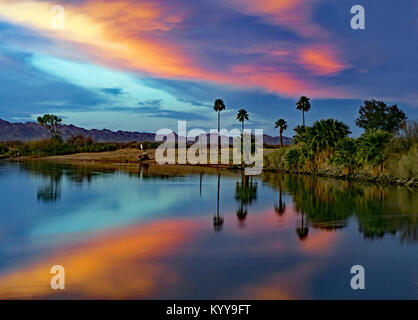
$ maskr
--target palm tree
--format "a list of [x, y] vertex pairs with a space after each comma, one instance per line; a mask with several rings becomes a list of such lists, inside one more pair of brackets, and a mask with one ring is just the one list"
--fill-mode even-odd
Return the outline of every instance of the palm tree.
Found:
[[220, 128], [220, 112], [224, 110], [226, 108], [224, 103], [222, 99], [216, 99], [214, 103], [214, 111], [218, 112], [218, 134], [219, 136]]
[[282, 135], [283, 131], [287, 129], [287, 122], [283, 119], [278, 119], [275, 123], [275, 128], [280, 128], [280, 144], [281, 148], [283, 146]]
[[320, 151], [326, 149], [334, 149], [338, 142], [345, 138], [349, 134], [351, 133], [348, 126], [342, 122], [334, 119], [322, 119], [318, 121], [314, 122], [313, 127], [307, 127], [305, 138], [305, 142], [313, 152]]
[[247, 111], [244, 109], [240, 109], [237, 114], [237, 120], [242, 123], [242, 136], [244, 132], [244, 121], [249, 119]]
[[297, 110], [301, 110], [302, 111], [303, 123], [302, 125], [305, 126], [305, 122], [304, 113], [309, 111], [311, 107], [310, 103], [310, 99], [309, 98], [305, 96], [301, 96], [297, 103], [296, 102], [297, 108]]
[[386, 144], [390, 141], [392, 137], [391, 133], [380, 130], [371, 130], [364, 133], [359, 139], [358, 152], [358, 156], [360, 160], [364, 163], [375, 165], [380, 164], [380, 171], [383, 172], [383, 163], [387, 156], [385, 150]]

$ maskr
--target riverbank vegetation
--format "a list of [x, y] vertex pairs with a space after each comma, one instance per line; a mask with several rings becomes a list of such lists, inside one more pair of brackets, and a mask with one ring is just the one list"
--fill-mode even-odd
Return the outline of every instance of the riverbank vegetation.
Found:
[[316, 121], [310, 126], [301, 125], [294, 128], [295, 133], [293, 145], [281, 148], [266, 155], [264, 160], [264, 168], [270, 170], [278, 170], [299, 173], [325, 175], [364, 180], [379, 180], [396, 183], [418, 184], [418, 122], [413, 120], [407, 121], [407, 117], [396, 105], [389, 107], [381, 101], [370, 100], [365, 102], [359, 111], [359, 116], [355, 124], [366, 130], [359, 138], [352, 138], [348, 136], [351, 132], [347, 125], [335, 119], [325, 119]]

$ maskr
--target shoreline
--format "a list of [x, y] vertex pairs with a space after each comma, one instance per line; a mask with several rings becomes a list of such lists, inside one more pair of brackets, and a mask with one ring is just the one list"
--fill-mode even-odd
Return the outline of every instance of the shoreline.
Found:
[[[173, 164], [159, 165], [153, 159], [142, 162], [142, 167], [136, 159], [136, 155], [140, 152], [136, 149], [122, 149], [122, 150], [94, 153], [80, 153], [68, 155], [41, 157], [23, 157], [6, 159], [2, 159], [11, 162], [28, 162], [37, 161], [93, 167], [100, 169], [123, 170], [132, 173], [137, 173], [139, 168], [143, 167], [164, 175], [170, 175], [192, 173], [215, 173], [219, 170], [233, 174], [242, 171], [242, 166], [220, 164], [216, 165], [206, 164], [207, 165]], [[272, 169], [264, 168], [262, 173], [283, 173], [295, 175], [313, 176], [331, 178], [339, 180], [351, 181], [368, 183], [377, 185], [400, 186], [414, 190], [418, 190], [418, 177], [406, 179], [384, 176], [375, 176], [368, 174], [355, 173], [349, 176], [340, 172], [320, 171], [294, 171], [282, 169]], [[149, 154], [153, 155], [152, 149]]]

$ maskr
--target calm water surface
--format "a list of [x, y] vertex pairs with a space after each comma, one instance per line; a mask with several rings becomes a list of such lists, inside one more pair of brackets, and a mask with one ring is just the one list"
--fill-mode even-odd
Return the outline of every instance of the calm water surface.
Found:
[[[67, 298], [94, 299], [98, 298], [121, 299], [259, 299], [418, 298], [418, 192], [398, 187], [379, 187], [329, 179], [270, 174], [248, 179], [237, 173], [194, 168], [194, 172], [156, 167], [132, 168], [131, 172], [41, 163], [15, 164], [3, 162], [0, 166], [0, 298], [31, 298], [44, 299]], [[50, 267], [61, 264], [66, 270], [66, 289], [58, 292], [50, 289]], [[359, 264], [365, 267], [366, 273], [366, 289], [354, 291], [350, 286], [350, 267]]]

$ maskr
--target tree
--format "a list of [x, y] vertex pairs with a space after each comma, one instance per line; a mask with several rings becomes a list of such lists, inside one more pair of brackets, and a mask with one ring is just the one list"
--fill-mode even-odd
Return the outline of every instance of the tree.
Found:
[[282, 135], [283, 131], [287, 129], [287, 122], [283, 119], [278, 119], [275, 123], [275, 128], [280, 128], [280, 132], [279, 130], [280, 136], [280, 146], [283, 146]]
[[307, 127], [307, 129], [305, 141], [309, 147], [313, 152], [320, 151], [326, 149], [333, 149], [340, 140], [344, 139], [347, 135], [351, 133], [348, 126], [342, 122], [334, 119], [324, 119], [314, 122], [313, 127]]
[[338, 165], [342, 165], [348, 169], [348, 176], [350, 176], [353, 170], [358, 166], [357, 151], [357, 145], [355, 139], [346, 137], [342, 140], [338, 142], [336, 146], [334, 155], [332, 159], [332, 162]]
[[359, 112], [359, 116], [356, 120], [356, 125], [366, 130], [381, 130], [386, 131], [392, 133], [398, 133], [407, 118], [404, 112], [397, 107], [397, 105], [393, 105], [389, 107], [382, 101], [377, 101], [373, 99], [372, 101], [366, 100], [363, 106], [360, 107]]
[[386, 158], [385, 149], [385, 145], [392, 139], [392, 134], [388, 132], [381, 130], [370, 130], [365, 133], [359, 138], [358, 154], [360, 161], [369, 164], [375, 165], [380, 164], [380, 171], [383, 172], [383, 163]]
[[302, 111], [303, 122], [302, 125], [305, 126], [305, 120], [304, 113], [309, 111], [311, 107], [310, 103], [310, 99], [309, 98], [305, 96], [301, 96], [297, 103], [296, 102], [297, 107], [297, 111], [298, 110]]
[[306, 140], [306, 136], [307, 128], [301, 125], [297, 125], [293, 130], [297, 133], [293, 136], [293, 142], [297, 144], [297, 143], [301, 142], [305, 142]]
[[247, 111], [244, 109], [240, 109], [237, 114], [237, 120], [241, 122], [242, 124], [242, 138], [241, 143], [243, 143], [244, 131], [244, 121], [249, 119], [249, 117]]
[[59, 137], [57, 130], [57, 128], [58, 124], [62, 122], [62, 119], [57, 116], [58, 115], [48, 114], [43, 115], [45, 116], [39, 117], [37, 118], [38, 124], [46, 128], [51, 132], [52, 138]]
[[222, 99], [216, 99], [214, 103], [214, 111], [217, 112], [218, 112], [218, 136], [220, 132], [220, 112], [224, 110], [226, 108], [224, 103]]

